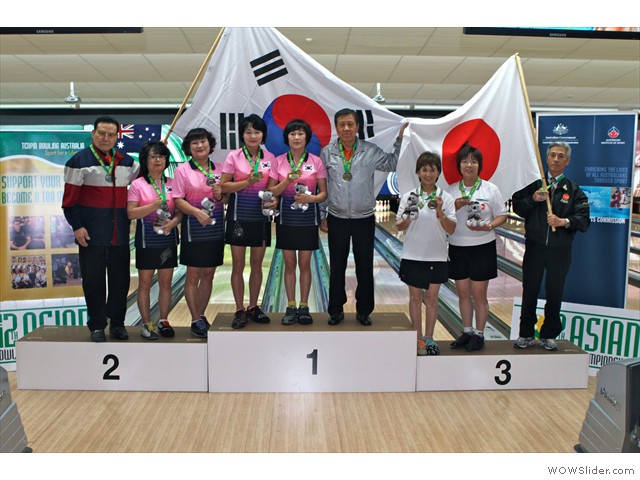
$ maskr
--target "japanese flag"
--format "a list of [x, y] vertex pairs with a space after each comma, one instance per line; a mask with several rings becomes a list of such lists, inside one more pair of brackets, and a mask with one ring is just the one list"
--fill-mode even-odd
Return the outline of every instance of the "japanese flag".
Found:
[[505, 199], [510, 198], [513, 193], [537, 179], [541, 176], [537, 161], [536, 149], [523, 88], [518, 71], [516, 55], [507, 60], [475, 96], [455, 111], [440, 119], [412, 119], [405, 133], [397, 171], [398, 185], [400, 194], [415, 188], [419, 185], [415, 170], [415, 161], [422, 152], [431, 151], [441, 155], [443, 164], [442, 173], [438, 181], [441, 187], [458, 181], [462, 178], [456, 167], [456, 154], [466, 141], [481, 151], [483, 156], [483, 166], [480, 177], [497, 185]]

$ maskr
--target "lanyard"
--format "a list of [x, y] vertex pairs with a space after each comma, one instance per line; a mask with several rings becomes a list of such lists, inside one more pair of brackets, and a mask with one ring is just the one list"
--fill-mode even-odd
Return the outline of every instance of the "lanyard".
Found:
[[165, 187], [164, 176], [161, 176], [161, 189], [159, 188], [158, 187], [156, 183], [151, 176], [152, 175], [148, 175], [148, 179], [151, 184], [158, 195], [162, 200], [163, 204], [166, 203], [166, 192]]
[[115, 149], [112, 149], [111, 153], [111, 157], [105, 155], [108, 161], [112, 159], [111, 163], [107, 167], [102, 159], [91, 143], [90, 148], [95, 157], [108, 175], [112, 174], [115, 162]]
[[243, 146], [243, 150], [244, 154], [252, 168], [252, 171], [254, 175], [258, 174], [259, 170], [259, 160], [262, 158], [263, 154], [262, 149], [259, 149], [257, 157], [252, 157], [248, 149], [245, 144], [245, 146]]
[[[353, 159], [353, 153], [350, 159], [346, 158], [344, 146], [342, 144], [340, 140], [338, 140], [338, 144], [340, 152], [342, 158], [343, 168], [345, 173], [350, 173], [352, 163]], [[357, 138], [353, 146], [352, 152], [355, 152], [357, 148]]]
[[459, 183], [459, 189], [462, 195], [462, 197], [471, 199], [471, 198], [475, 192], [479, 187], [481, 183], [481, 179], [479, 176], [476, 181], [467, 195], [464, 184], [462, 180]]

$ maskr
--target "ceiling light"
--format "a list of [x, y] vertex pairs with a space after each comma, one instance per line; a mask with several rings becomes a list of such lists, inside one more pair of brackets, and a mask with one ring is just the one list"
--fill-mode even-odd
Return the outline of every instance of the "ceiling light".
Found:
[[381, 90], [380, 83], [377, 83], [377, 91], [376, 95], [372, 97], [373, 100], [379, 103], [383, 103], [387, 100], [381, 95]]
[[75, 95], [74, 88], [74, 82], [70, 82], [70, 94], [63, 100], [67, 103], [76, 105], [76, 106], [81, 102], [81, 98]]

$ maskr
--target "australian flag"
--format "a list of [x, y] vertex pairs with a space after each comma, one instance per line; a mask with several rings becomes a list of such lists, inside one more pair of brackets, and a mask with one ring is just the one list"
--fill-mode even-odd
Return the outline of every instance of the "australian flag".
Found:
[[115, 147], [118, 151], [126, 153], [139, 153], [145, 143], [149, 141], [161, 141], [161, 124], [121, 124], [120, 129]]

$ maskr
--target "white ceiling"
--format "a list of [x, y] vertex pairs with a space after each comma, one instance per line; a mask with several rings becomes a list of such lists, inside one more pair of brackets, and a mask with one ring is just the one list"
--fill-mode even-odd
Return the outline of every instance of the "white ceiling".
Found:
[[[574, 107], [640, 109], [640, 40], [581, 39], [464, 35], [461, 27], [404, 28], [292, 28], [278, 28], [288, 38], [337, 76], [369, 96], [375, 95], [378, 81], [387, 105], [445, 106], [462, 104], [473, 96], [509, 56], [519, 52], [532, 108], [543, 107]], [[53, 104], [68, 108], [63, 100], [69, 93], [69, 82], [75, 82], [75, 93], [82, 98], [82, 105], [99, 104], [134, 104], [175, 106], [181, 104], [220, 28], [181, 28], [148, 27], [141, 34], [37, 35], [0, 35], [0, 105]]]

